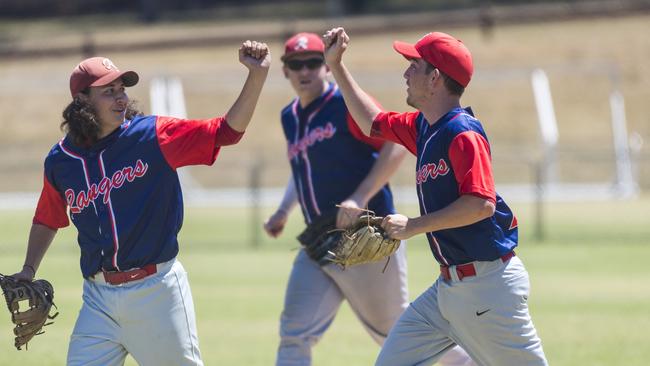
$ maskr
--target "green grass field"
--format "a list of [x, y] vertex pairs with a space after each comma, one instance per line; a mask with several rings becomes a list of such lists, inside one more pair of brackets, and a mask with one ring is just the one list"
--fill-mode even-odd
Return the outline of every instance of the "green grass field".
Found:
[[[650, 256], [650, 196], [635, 201], [587, 203], [565, 203], [548, 205], [546, 211], [546, 241], [532, 241], [532, 206], [525, 204], [513, 205], [519, 217], [522, 239], [518, 253], [526, 264], [532, 280], [531, 311], [551, 365], [631, 366], [647, 365], [650, 355], [650, 269], [646, 264]], [[181, 239], [181, 259], [189, 273], [195, 301], [202, 352], [206, 365], [272, 365], [278, 340], [277, 329], [284, 289], [297, 244], [294, 239], [301, 226], [300, 219], [295, 212], [284, 235], [278, 240], [264, 239], [258, 249], [252, 249], [248, 243], [251, 237], [248, 211], [241, 209], [188, 209]], [[68, 341], [81, 301], [81, 280], [74, 229], [61, 230], [38, 274], [52, 281], [56, 289], [56, 301], [60, 311], [57, 321], [31, 343], [28, 353], [14, 350], [9, 315], [0, 310], [0, 365], [64, 365]], [[379, 349], [364, 332], [347, 306], [343, 306], [334, 324], [314, 351], [314, 365], [371, 365]], [[0, 212], [0, 231], [3, 239], [0, 248], [0, 272], [13, 273], [22, 264], [26, 237], [31, 219], [31, 211], [9, 212]], [[410, 292], [413, 299], [433, 282], [438, 273], [423, 237], [410, 240], [408, 247]], [[418, 208], [406, 207], [401, 211], [413, 216]], [[131, 359], [127, 365], [136, 365]]]

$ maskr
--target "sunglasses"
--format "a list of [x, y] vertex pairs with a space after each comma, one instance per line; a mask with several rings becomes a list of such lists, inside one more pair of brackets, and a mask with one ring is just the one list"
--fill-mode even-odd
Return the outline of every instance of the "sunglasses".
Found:
[[290, 70], [297, 71], [301, 70], [305, 66], [310, 70], [314, 70], [319, 68], [323, 65], [324, 61], [322, 58], [312, 58], [304, 60], [289, 60], [284, 63]]

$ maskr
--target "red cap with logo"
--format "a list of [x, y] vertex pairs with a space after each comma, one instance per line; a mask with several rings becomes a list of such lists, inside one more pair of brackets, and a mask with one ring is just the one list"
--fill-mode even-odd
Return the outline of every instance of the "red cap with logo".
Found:
[[303, 32], [295, 35], [288, 39], [285, 44], [285, 51], [280, 60], [284, 61], [290, 56], [295, 54], [302, 53], [313, 52], [324, 53], [324, 44], [320, 36], [314, 33], [307, 33]]
[[70, 91], [73, 98], [79, 93], [88, 87], [108, 85], [115, 80], [121, 78], [125, 86], [129, 87], [137, 84], [139, 77], [137, 73], [133, 71], [127, 71], [121, 72], [110, 59], [102, 57], [93, 57], [85, 60], [78, 64], [74, 69], [70, 77]]
[[462, 42], [448, 34], [440, 32], [433, 32], [423, 36], [415, 45], [399, 41], [393, 42], [393, 48], [399, 53], [408, 58], [416, 59], [421, 58], [440, 70], [464, 87], [468, 85], [471, 79], [473, 72], [473, 65], [471, 53]]

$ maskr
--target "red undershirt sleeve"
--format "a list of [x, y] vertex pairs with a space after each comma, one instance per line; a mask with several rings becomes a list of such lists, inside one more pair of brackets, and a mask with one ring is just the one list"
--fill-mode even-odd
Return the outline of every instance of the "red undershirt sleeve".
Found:
[[352, 117], [348, 111], [347, 116], [346, 115], [348, 128], [353, 137], [362, 142], [366, 144], [371, 146], [375, 150], [380, 150], [385, 142], [385, 140], [374, 137], [369, 137], [364, 134], [358, 126], [356, 122]]
[[158, 116], [156, 122], [156, 133], [160, 147], [164, 157], [171, 167], [175, 169], [186, 165], [212, 165], [216, 159], [221, 146], [236, 144], [243, 137], [243, 132], [236, 131], [229, 126], [224, 117], [202, 120], [192, 120]]
[[54, 188], [45, 175], [43, 187], [36, 209], [35, 215], [33, 218], [33, 224], [37, 224], [46, 226], [54, 230], [69, 226], [69, 220], [67, 214], [67, 206], [61, 194]]
[[416, 120], [420, 112], [408, 112], [404, 113], [390, 112], [383, 112], [378, 114], [373, 123], [370, 136], [388, 140], [404, 146], [415, 156], [417, 153], [416, 139], [417, 137]]
[[233, 145], [239, 142], [243, 136], [245, 132], [239, 132], [235, 130], [229, 125], [225, 119], [217, 126], [216, 137], [216, 146], [224, 146]]
[[452, 168], [457, 182], [460, 195], [470, 194], [487, 199], [494, 203], [496, 202], [496, 197], [489, 145], [486, 139], [478, 133], [473, 131], [466, 131], [454, 137], [450, 145], [448, 152]]

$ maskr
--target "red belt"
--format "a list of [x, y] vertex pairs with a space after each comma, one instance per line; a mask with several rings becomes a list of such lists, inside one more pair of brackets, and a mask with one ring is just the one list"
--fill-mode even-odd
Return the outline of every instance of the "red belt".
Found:
[[[466, 277], [476, 276], [476, 269], [474, 263], [470, 261], [470, 263], [458, 265], [455, 266], [456, 271], [459, 281]], [[446, 280], [451, 280], [450, 267], [441, 265], [440, 269], [442, 277]], [[514, 251], [512, 251], [500, 257], [501, 261], [505, 263], [510, 259], [516, 255]]]
[[111, 272], [103, 271], [103, 275], [106, 282], [112, 285], [117, 285], [141, 279], [156, 273], [157, 269], [155, 264], [150, 264], [140, 268], [132, 269], [127, 271], [119, 272]]

